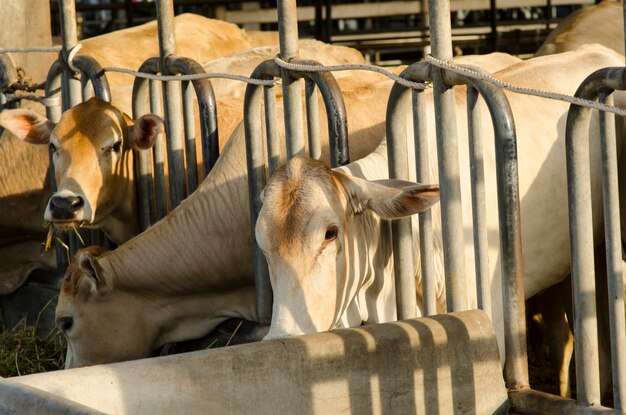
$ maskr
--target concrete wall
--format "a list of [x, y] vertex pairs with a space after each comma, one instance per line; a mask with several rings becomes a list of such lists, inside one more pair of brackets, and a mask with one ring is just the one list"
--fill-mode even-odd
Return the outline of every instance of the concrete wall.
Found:
[[[231, 414], [391, 414], [426, 413], [430, 414], [491, 413], [506, 412], [508, 403], [494, 331], [486, 314], [476, 310], [471, 311], [317, 334], [158, 358], [27, 376], [7, 380], [37, 388], [107, 413], [118, 414], [226, 413]], [[0, 383], [0, 414], [4, 405], [2, 385]]]
[[[52, 47], [50, 17], [50, 0], [2, 0], [0, 10], [0, 48], [45, 47]], [[23, 66], [35, 82], [43, 82], [50, 66], [57, 54], [52, 53], [33, 53], [21, 54], [12, 54], [17, 66]]]

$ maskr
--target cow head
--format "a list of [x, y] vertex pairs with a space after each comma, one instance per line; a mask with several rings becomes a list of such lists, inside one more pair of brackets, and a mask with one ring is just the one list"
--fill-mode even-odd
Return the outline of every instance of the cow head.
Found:
[[56, 125], [35, 112], [26, 110], [10, 110], [0, 113], [0, 125], [25, 141], [34, 144], [49, 145], [55, 170], [57, 189], [47, 204], [44, 218], [59, 228], [73, 227], [77, 224], [95, 228], [103, 228], [116, 243], [122, 243], [137, 233], [137, 216], [134, 212], [135, 194], [133, 182], [132, 148], [149, 149], [163, 129], [163, 121], [155, 115], [145, 115], [134, 121], [111, 104], [98, 98], [93, 98], [66, 111]]
[[114, 282], [107, 271], [101, 267], [97, 257], [107, 254], [99, 247], [90, 247], [78, 251], [74, 259], [68, 268], [64, 277], [56, 309], [56, 327], [65, 335], [68, 344], [65, 367], [69, 368], [149, 357], [153, 354], [153, 346], [156, 340], [156, 326], [151, 320], [153, 313], [148, 312], [152, 305], [150, 300], [130, 291], [114, 288]]
[[271, 326], [266, 339], [333, 329], [342, 321], [346, 324], [360, 325], [363, 315], [344, 316], [364, 282], [367, 274], [371, 277], [383, 273], [390, 255], [387, 227], [380, 219], [392, 219], [414, 214], [426, 210], [439, 199], [438, 187], [391, 180], [372, 182], [333, 171], [321, 162], [303, 158], [294, 158], [270, 179], [264, 191], [263, 204], [256, 225], [256, 238], [267, 259], [274, 296], [274, 302]]

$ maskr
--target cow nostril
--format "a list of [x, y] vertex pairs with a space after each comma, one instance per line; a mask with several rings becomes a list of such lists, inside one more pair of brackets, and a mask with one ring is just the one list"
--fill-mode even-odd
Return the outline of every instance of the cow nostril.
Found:
[[70, 203], [70, 209], [74, 211], [76, 211], [83, 207], [84, 203], [84, 201], [81, 197], [77, 196], [73, 197], [68, 198], [68, 199]]
[[[58, 213], [65, 212], [74, 214], [84, 206], [84, 201], [82, 197], [78, 196], [70, 196], [66, 197], [58, 196], [53, 196], [50, 201], [50, 206], [53, 212], [53, 216], [59, 216], [54, 213]], [[63, 219], [68, 219], [67, 214], [63, 214]]]

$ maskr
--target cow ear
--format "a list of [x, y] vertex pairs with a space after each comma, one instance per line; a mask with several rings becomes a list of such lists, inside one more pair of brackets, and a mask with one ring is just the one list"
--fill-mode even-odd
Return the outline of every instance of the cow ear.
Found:
[[140, 150], [150, 149], [154, 144], [160, 134], [164, 132], [164, 121], [158, 116], [150, 114], [139, 117], [130, 128], [130, 141], [133, 148]]
[[78, 268], [82, 276], [82, 277], [78, 284], [86, 284], [86, 285], [91, 293], [95, 293], [102, 292], [108, 288], [107, 280], [104, 276], [102, 268], [99, 264], [96, 257], [88, 250], [78, 251]]
[[55, 125], [46, 118], [34, 111], [22, 109], [15, 109], [13, 110], [7, 110], [0, 112], [0, 126], [6, 129], [20, 139], [32, 144], [48, 144], [51, 133]]
[[340, 174], [340, 181], [346, 190], [353, 211], [358, 214], [367, 209], [372, 210], [384, 219], [395, 219], [408, 216], [426, 211], [439, 200], [439, 187], [435, 185], [426, 185], [400, 180], [391, 179], [374, 181], [370, 181]]

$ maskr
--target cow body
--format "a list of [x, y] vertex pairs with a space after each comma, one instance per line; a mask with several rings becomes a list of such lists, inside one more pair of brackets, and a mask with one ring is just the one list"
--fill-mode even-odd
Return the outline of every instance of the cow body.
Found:
[[599, 43], [623, 55], [625, 46], [624, 41], [623, 6], [621, 1], [605, 0], [597, 4], [583, 8], [571, 14], [559, 24], [557, 28], [551, 32], [534, 56], [541, 56], [574, 50], [585, 44]]

